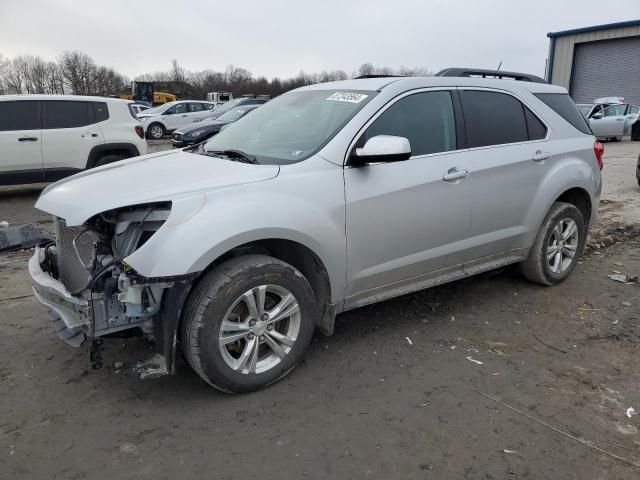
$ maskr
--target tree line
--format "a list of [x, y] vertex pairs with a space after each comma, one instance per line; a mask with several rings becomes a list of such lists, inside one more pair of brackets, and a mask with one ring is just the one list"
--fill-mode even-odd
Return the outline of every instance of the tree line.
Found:
[[[33, 94], [37, 93], [112, 96], [130, 92], [130, 80], [112, 68], [98, 65], [88, 54], [77, 51], [68, 51], [63, 53], [54, 61], [46, 60], [41, 57], [32, 55], [23, 55], [12, 58], [4, 58], [0, 53], [0, 94]], [[317, 73], [306, 73], [302, 71], [295, 77], [282, 79], [277, 77], [269, 79], [263, 76], [255, 76], [247, 69], [230, 65], [223, 71], [209, 69], [193, 72], [187, 71], [179, 65], [178, 60], [173, 60], [168, 70], [140, 75], [134, 80], [166, 83], [177, 82], [189, 85], [189, 91], [194, 98], [205, 99], [208, 92], [219, 91], [229, 91], [237, 96], [245, 94], [262, 94], [276, 96], [286, 91], [310, 84], [340, 80], [374, 74], [427, 76], [433, 74], [425, 68], [406, 68], [377, 67], [369, 63], [365, 63], [349, 75], [344, 70], [327, 70]]]

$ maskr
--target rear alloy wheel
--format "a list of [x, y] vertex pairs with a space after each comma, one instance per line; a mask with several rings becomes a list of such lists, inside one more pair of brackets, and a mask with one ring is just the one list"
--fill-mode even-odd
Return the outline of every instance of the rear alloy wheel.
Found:
[[190, 296], [185, 310], [182, 337], [183, 349], [190, 365], [206, 382], [225, 392], [238, 393], [260, 389], [273, 383], [288, 374], [301, 360], [312, 337], [315, 326], [315, 297], [309, 284], [303, 275], [293, 267], [277, 259], [262, 255], [248, 255], [228, 260], [203, 277]]
[[163, 138], [166, 132], [164, 126], [158, 123], [154, 123], [148, 127], [147, 132], [148, 137], [155, 140], [159, 140]]
[[563, 202], [556, 202], [547, 214], [541, 226], [534, 243], [530, 250], [528, 258], [521, 265], [521, 270], [524, 276], [531, 281], [545, 285], [552, 285], [562, 282], [571, 274], [584, 248], [587, 233], [584, 220], [579, 209], [571, 204]]

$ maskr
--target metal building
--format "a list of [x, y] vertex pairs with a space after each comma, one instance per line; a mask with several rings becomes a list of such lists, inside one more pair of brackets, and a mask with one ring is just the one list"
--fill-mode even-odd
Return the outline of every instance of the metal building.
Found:
[[549, 33], [550, 42], [546, 78], [551, 83], [565, 87], [577, 103], [590, 103], [598, 97], [613, 96], [624, 97], [626, 102], [640, 105], [640, 20], [635, 20]]

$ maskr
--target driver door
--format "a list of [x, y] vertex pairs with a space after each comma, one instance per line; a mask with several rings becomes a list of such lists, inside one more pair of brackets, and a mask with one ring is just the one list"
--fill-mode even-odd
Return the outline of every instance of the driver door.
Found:
[[174, 105], [167, 110], [163, 114], [163, 119], [166, 129], [167, 130], [172, 131], [189, 122], [188, 117], [188, 110], [187, 103], [179, 103]]
[[392, 103], [371, 121], [354, 146], [361, 147], [368, 139], [378, 135], [393, 135], [407, 138], [411, 144], [412, 156], [409, 160], [390, 163], [376, 163], [356, 167], [346, 166], [344, 171], [345, 183], [347, 249], [348, 267], [346, 308], [362, 305], [424, 287], [430, 278], [461, 273], [467, 250], [466, 240], [470, 234], [471, 201], [468, 182], [472, 167], [467, 155], [456, 151], [459, 145], [454, 110], [454, 92], [447, 90], [432, 90], [406, 95]]

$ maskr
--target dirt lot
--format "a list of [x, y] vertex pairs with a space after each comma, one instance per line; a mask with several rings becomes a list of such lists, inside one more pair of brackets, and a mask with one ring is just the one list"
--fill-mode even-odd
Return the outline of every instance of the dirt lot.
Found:
[[[137, 360], [150, 352], [150, 346], [140, 339], [109, 341], [105, 354], [107, 368], [88, 372], [86, 350], [70, 348], [56, 338], [48, 322], [46, 310], [29, 297], [29, 288], [24, 266], [30, 252], [0, 255], [0, 478], [40, 479], [197, 478], [245, 479], [249, 478], [562, 479], [636, 479], [640, 477], [640, 416], [626, 417], [629, 406], [640, 412], [640, 285], [617, 283], [606, 277], [613, 272], [640, 274], [640, 240], [636, 224], [640, 210], [640, 192], [633, 173], [640, 143], [606, 144], [605, 201], [592, 248], [566, 283], [550, 289], [526, 283], [513, 267], [339, 315], [335, 337], [316, 337], [305, 363], [287, 379], [260, 393], [235, 397], [220, 394], [205, 385], [182, 361], [178, 367], [179, 375], [151, 381], [139, 381], [114, 368], [112, 362]], [[31, 208], [40, 188], [0, 188], [0, 216], [14, 224], [50, 220]]]

